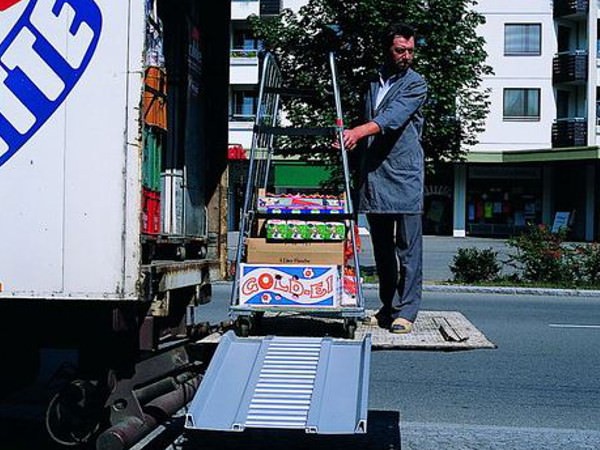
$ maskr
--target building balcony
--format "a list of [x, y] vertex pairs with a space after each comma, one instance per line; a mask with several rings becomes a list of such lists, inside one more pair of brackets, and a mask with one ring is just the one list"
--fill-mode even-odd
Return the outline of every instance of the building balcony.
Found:
[[235, 85], [245, 85], [258, 84], [259, 80], [259, 51], [255, 49], [251, 50], [233, 49], [230, 52], [230, 84]]
[[553, 17], [556, 19], [562, 18], [575, 19], [587, 16], [589, 9], [589, 0], [554, 0], [553, 5]]
[[577, 51], [560, 53], [553, 58], [553, 83], [585, 83], [588, 77], [588, 59], [587, 52], [582, 50], [575, 50]]
[[566, 118], [564, 119], [557, 119], [552, 126], [552, 147], [555, 148], [574, 147], [587, 146], [587, 118]]

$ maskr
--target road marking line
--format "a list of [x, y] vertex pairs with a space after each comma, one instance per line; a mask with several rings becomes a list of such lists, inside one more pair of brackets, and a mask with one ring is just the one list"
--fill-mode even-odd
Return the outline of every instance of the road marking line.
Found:
[[549, 327], [556, 328], [583, 328], [596, 329], [600, 329], [600, 325], [589, 325], [569, 324], [549, 324]]

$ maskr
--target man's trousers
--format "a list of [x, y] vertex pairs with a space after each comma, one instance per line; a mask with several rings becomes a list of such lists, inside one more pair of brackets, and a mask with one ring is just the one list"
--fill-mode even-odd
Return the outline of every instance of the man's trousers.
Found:
[[368, 213], [367, 215], [377, 272], [379, 279], [379, 295], [385, 312], [390, 314], [392, 318], [402, 317], [413, 323], [416, 319], [422, 297], [422, 214], [378, 214]]

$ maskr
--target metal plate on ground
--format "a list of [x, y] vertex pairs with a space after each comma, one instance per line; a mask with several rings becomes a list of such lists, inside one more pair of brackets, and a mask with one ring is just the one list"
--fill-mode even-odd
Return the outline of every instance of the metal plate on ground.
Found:
[[[400, 415], [398, 411], [382, 410], [368, 410], [368, 428], [367, 433], [361, 434], [332, 435], [310, 434], [298, 430], [264, 429], [248, 429], [241, 433], [237, 433], [213, 431], [186, 431], [172, 448], [179, 450], [273, 450], [279, 449], [292, 450], [397, 450], [405, 449], [401, 446], [400, 432]], [[167, 448], [163, 445], [147, 448]]]
[[[414, 324], [412, 332], [404, 335], [391, 333], [387, 330], [374, 325], [359, 324], [355, 336], [356, 340], [368, 333], [372, 336], [372, 348], [391, 349], [422, 350], [441, 350], [445, 351], [479, 349], [493, 349], [498, 347], [486, 338], [484, 334], [479, 330], [462, 314], [456, 311], [421, 311]], [[375, 313], [375, 311], [368, 311], [369, 316]]]
[[[403, 335], [393, 334], [385, 329], [358, 321], [354, 340], [362, 340], [368, 333], [371, 337], [371, 349], [425, 350], [452, 351], [478, 349], [493, 349], [497, 347], [461, 313], [456, 311], [420, 311], [411, 333]], [[315, 317], [297, 314], [277, 313], [266, 312], [250, 333], [257, 336], [271, 335], [288, 336], [321, 336], [344, 337], [343, 321], [338, 319]], [[220, 341], [221, 333], [214, 333], [201, 340], [207, 343]], [[366, 310], [367, 317], [373, 315], [376, 311]]]

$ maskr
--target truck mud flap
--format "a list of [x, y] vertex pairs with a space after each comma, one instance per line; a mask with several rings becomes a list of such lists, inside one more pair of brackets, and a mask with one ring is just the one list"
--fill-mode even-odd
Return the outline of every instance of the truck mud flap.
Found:
[[247, 428], [280, 429], [303, 429], [306, 433], [327, 434], [366, 434], [371, 340], [368, 334], [361, 340], [334, 339], [329, 337], [293, 337], [267, 336], [263, 338], [238, 338], [232, 330], [222, 336], [204, 377], [186, 415], [185, 426], [186, 430], [243, 431]]

